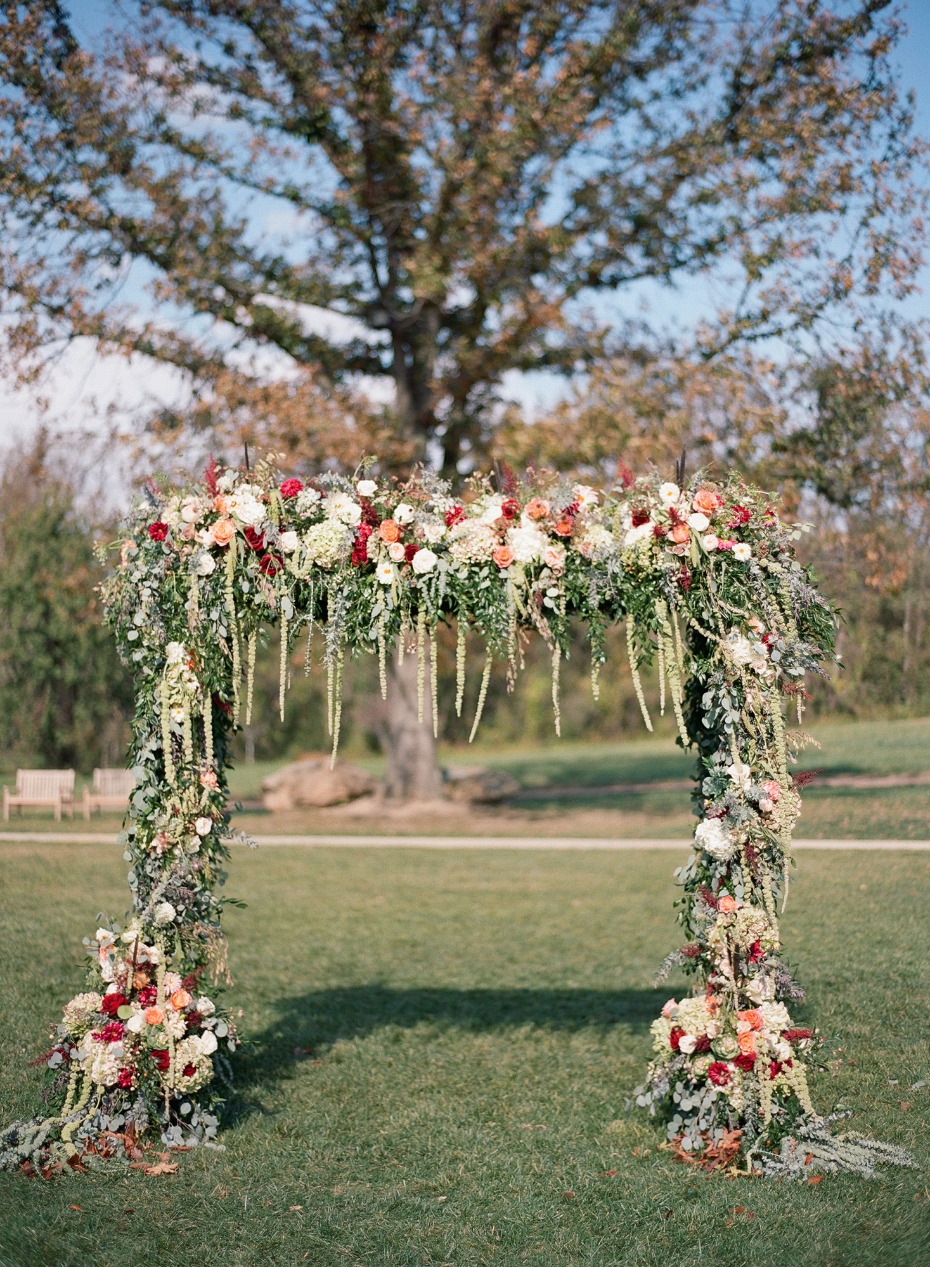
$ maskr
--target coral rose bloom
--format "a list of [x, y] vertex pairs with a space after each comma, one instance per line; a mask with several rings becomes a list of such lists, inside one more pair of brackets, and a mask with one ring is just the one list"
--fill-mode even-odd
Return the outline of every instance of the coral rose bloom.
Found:
[[401, 533], [401, 529], [398, 523], [394, 519], [390, 519], [383, 520], [379, 527], [379, 535], [382, 541], [386, 543], [393, 543], [399, 540]]
[[514, 552], [509, 546], [501, 545], [495, 549], [492, 556], [493, 560], [501, 570], [506, 568], [514, 561]]
[[756, 1041], [754, 1032], [750, 1030], [743, 1033], [739, 1034], [737, 1040], [741, 1053], [745, 1055], [755, 1055], [756, 1051]]
[[144, 1014], [144, 1019], [148, 1025], [153, 1026], [161, 1024], [164, 1019], [164, 1013], [163, 1009], [157, 1006], [152, 1006], [145, 1009]]
[[709, 488], [702, 488], [697, 491], [693, 499], [692, 505], [695, 510], [712, 518], [714, 513], [722, 504], [722, 499], [719, 494]]
[[219, 514], [224, 515], [228, 514], [229, 510], [229, 498], [224, 494], [220, 493], [215, 496], [213, 502], [213, 507]]
[[192, 997], [188, 991], [180, 988], [171, 995], [170, 1000], [172, 1008], [177, 1011], [181, 1011], [190, 1005], [192, 1001]]
[[690, 529], [686, 523], [677, 523], [671, 530], [668, 535], [672, 540], [678, 544], [683, 544], [689, 541], [690, 537]]
[[549, 514], [550, 508], [550, 503], [542, 498], [534, 497], [526, 504], [525, 513], [531, 520], [538, 521], [544, 518]]
[[558, 521], [554, 526], [554, 531], [559, 535], [563, 537], [568, 537], [572, 536], [574, 528], [573, 520], [569, 517], [565, 516]]
[[731, 913], [737, 909], [738, 904], [733, 896], [725, 895], [718, 901], [718, 909], [724, 913]]
[[236, 530], [233, 521], [227, 517], [219, 520], [212, 526], [211, 531], [213, 539], [218, 546], [226, 546], [235, 535]]
[[757, 1009], [747, 1009], [738, 1013], [739, 1020], [748, 1024], [751, 1030], [758, 1031], [764, 1027], [764, 1019], [761, 1012]]

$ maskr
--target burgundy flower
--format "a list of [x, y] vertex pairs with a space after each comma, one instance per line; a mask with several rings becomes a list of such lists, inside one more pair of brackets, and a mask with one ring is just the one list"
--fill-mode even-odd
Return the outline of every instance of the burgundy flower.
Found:
[[633, 528], [638, 527], [648, 522], [650, 517], [648, 509], [642, 508], [633, 508], [631, 516]]
[[362, 512], [362, 522], [366, 525], [373, 527], [377, 527], [380, 521], [380, 517], [377, 510], [372, 502], [368, 499], [363, 497], [359, 497], [359, 502]]
[[419, 551], [420, 547], [412, 542], [405, 545], [405, 561], [409, 563]]
[[751, 945], [749, 957], [750, 962], [757, 963], [761, 961], [765, 958], [765, 952], [761, 945], [761, 941], [757, 940]]
[[282, 560], [280, 556], [271, 553], [267, 553], [262, 556], [259, 565], [261, 572], [267, 576], [274, 577], [281, 570]]
[[694, 1054], [702, 1054], [708, 1052], [711, 1048], [711, 1040], [706, 1034], [696, 1037], [694, 1049]]
[[196, 1027], [201, 1025], [204, 1017], [195, 1009], [191, 1009], [186, 1014], [187, 1025], [190, 1028]]
[[447, 527], [450, 528], [465, 519], [465, 511], [461, 506], [457, 505], [448, 510], [445, 515], [445, 522]]
[[121, 1041], [124, 1035], [125, 1027], [121, 1021], [115, 1020], [107, 1023], [98, 1031], [94, 1034], [94, 1038], [100, 1042], [117, 1042]]
[[141, 989], [138, 993], [138, 1002], [142, 1007], [146, 1007], [154, 1005], [157, 999], [157, 987], [150, 985]]
[[716, 1086], [724, 1086], [728, 1084], [730, 1080], [730, 1072], [728, 1066], [723, 1062], [718, 1061], [711, 1064], [707, 1072], [708, 1079]]
[[788, 1042], [793, 1044], [800, 1041], [812, 1039], [815, 1036], [813, 1030], [805, 1028], [796, 1028], [783, 1031], [782, 1037]]
[[117, 1080], [117, 1085], [123, 1089], [131, 1089], [133, 1085], [133, 1075], [131, 1070], [127, 1068], [123, 1068], [119, 1072]]
[[151, 1051], [151, 1056], [158, 1070], [165, 1073], [170, 1067], [170, 1055], [167, 1049], [160, 1049]]
[[118, 992], [112, 992], [104, 995], [100, 1010], [105, 1014], [114, 1017], [121, 1006], [127, 1005], [129, 1001], [125, 996]]
[[149, 525], [148, 530], [148, 534], [153, 541], [160, 542], [165, 540], [169, 532], [169, 528], [168, 524], [162, 521], [156, 521]]
[[672, 1028], [669, 1037], [670, 1045], [673, 1051], [678, 1051], [680, 1046], [681, 1039], [685, 1036], [685, 1031], [680, 1027], [676, 1026]]
[[774, 1080], [782, 1070], [782, 1062], [775, 1060], [770, 1060], [769, 1071], [770, 1080]]
[[287, 500], [294, 497], [303, 490], [304, 486], [301, 480], [294, 478], [289, 478], [282, 482], [279, 489], [282, 499]]
[[357, 567], [363, 565], [369, 561], [368, 548], [368, 540], [374, 530], [370, 524], [362, 522], [357, 529], [351, 559], [352, 565]]
[[692, 577], [690, 569], [683, 564], [676, 577], [677, 582], [686, 593], [689, 592], [692, 584]]
[[751, 1072], [754, 1067], [756, 1058], [753, 1054], [742, 1053], [735, 1058], [734, 1063], [738, 1068], [745, 1072]]
[[520, 509], [519, 502], [514, 498], [508, 498], [502, 503], [501, 510], [501, 516], [506, 519], [511, 520], [515, 519], [520, 514]]
[[264, 550], [265, 544], [264, 534], [259, 532], [254, 527], [247, 527], [244, 532], [247, 543], [253, 551], [258, 552]]
[[748, 523], [751, 518], [751, 513], [749, 509], [743, 505], [739, 504], [733, 508], [733, 512], [728, 524], [729, 528], [738, 528]]
[[197, 1072], [195, 1064], [189, 1063], [183, 1067], [183, 1076], [187, 1078], [193, 1077]]

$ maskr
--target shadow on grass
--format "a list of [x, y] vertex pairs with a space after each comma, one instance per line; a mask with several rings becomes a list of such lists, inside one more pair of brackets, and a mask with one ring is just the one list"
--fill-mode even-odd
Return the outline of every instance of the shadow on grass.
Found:
[[510, 989], [396, 988], [373, 984], [315, 991], [280, 1001], [277, 1018], [261, 1033], [249, 1037], [234, 1061], [235, 1093], [226, 1118], [229, 1125], [265, 1110], [254, 1094], [288, 1078], [310, 1056], [325, 1057], [327, 1047], [338, 1041], [363, 1037], [387, 1027], [411, 1028], [424, 1021], [478, 1033], [528, 1025], [551, 1030], [607, 1029], [617, 1025], [643, 1030], [655, 1019], [664, 996], [660, 991], [644, 988], [619, 990], [514, 988]]

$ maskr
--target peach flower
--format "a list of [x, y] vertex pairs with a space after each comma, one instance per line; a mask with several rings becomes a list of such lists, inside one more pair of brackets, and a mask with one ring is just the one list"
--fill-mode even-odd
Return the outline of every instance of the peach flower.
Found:
[[171, 995], [170, 1000], [171, 1006], [177, 1011], [181, 1011], [190, 1005], [192, 998], [191, 994], [183, 988], [180, 988]]
[[741, 1053], [745, 1055], [756, 1055], [756, 1041], [754, 1032], [750, 1031], [739, 1034], [737, 1040]]
[[693, 509], [710, 517], [722, 506], [722, 498], [717, 492], [708, 488], [701, 488], [696, 493], [692, 501]]
[[211, 529], [212, 536], [215, 543], [220, 546], [226, 546], [235, 535], [236, 530], [233, 521], [228, 518], [223, 518], [214, 523]]
[[729, 895], [725, 895], [718, 900], [718, 909], [724, 913], [731, 913], [738, 909], [738, 904], [735, 898]]
[[542, 498], [534, 497], [526, 504], [525, 513], [531, 520], [537, 521], [546, 517], [550, 511], [550, 503]]
[[563, 537], [568, 537], [572, 536], [574, 529], [574, 524], [571, 517], [565, 516], [558, 521], [554, 526], [555, 533]]
[[388, 519], [383, 520], [379, 527], [379, 535], [382, 541], [389, 543], [397, 542], [401, 535], [401, 529], [398, 523], [394, 519]]
[[672, 540], [678, 544], [683, 544], [689, 541], [690, 537], [690, 529], [686, 523], [677, 523], [670, 531], [668, 535]]
[[213, 502], [213, 509], [222, 515], [228, 514], [230, 504], [229, 499], [225, 494], [220, 493], [215, 496]]
[[764, 1026], [764, 1019], [761, 1012], [757, 1009], [747, 1009], [738, 1013], [739, 1020], [747, 1023], [752, 1030], [757, 1031], [761, 1030]]
[[506, 568], [514, 561], [514, 552], [509, 546], [501, 545], [495, 549], [492, 556], [493, 560], [501, 570]]
[[159, 1025], [163, 1022], [165, 1014], [163, 1009], [157, 1006], [151, 1006], [146, 1008], [143, 1015], [147, 1024], [151, 1026]]

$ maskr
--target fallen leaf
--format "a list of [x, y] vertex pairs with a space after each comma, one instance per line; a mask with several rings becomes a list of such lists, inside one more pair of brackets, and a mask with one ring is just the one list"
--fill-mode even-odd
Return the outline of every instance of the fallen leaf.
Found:
[[298, 1204], [299, 1205], [290, 1205], [289, 1210], [293, 1212], [302, 1211], [304, 1207]]
[[71, 1204], [69, 1207], [71, 1210], [80, 1212], [83, 1208], [78, 1204]]
[[662, 1211], [662, 1216], [663, 1220], [667, 1221], [673, 1216], [674, 1212], [672, 1208], [667, 1208]]
[[563, 1199], [574, 1199], [575, 1195], [574, 1191], [569, 1190], [562, 1193]]
[[823, 1178], [823, 1174], [817, 1174], [809, 1177], [808, 1182], [809, 1185], [814, 1186], [818, 1185], [822, 1182]]
[[900, 1104], [900, 1109], [903, 1111], [907, 1111], [911, 1108], [911, 1103], [907, 1101], [901, 1101]]
[[613, 1169], [605, 1170], [600, 1172], [600, 1178], [612, 1178], [616, 1176], [618, 1172], [618, 1168], [611, 1168]]
[[[159, 1161], [155, 1163], [137, 1162], [130, 1163], [130, 1168], [137, 1168], [142, 1170], [143, 1174], [150, 1176], [158, 1176], [177, 1172], [179, 1168], [179, 1163], [171, 1163], [167, 1161]], [[168, 1156], [165, 1154], [159, 1154], [159, 1156]]]
[[631, 1150], [631, 1155], [638, 1158], [649, 1155], [652, 1150], [650, 1148], [643, 1146], [634, 1146]]

